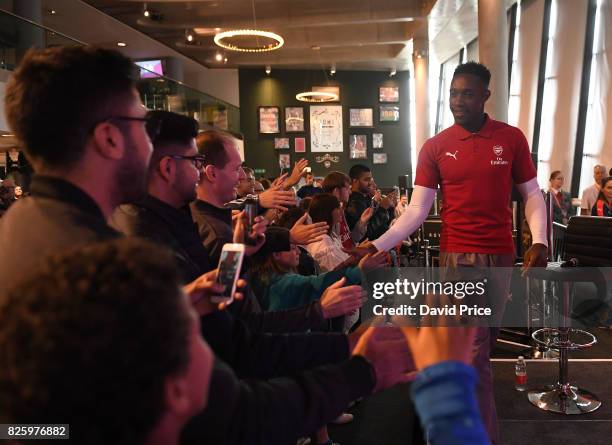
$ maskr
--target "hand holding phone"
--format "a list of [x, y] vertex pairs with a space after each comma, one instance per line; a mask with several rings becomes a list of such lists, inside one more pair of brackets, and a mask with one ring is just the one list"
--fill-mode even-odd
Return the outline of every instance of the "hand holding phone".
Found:
[[245, 246], [241, 244], [228, 243], [223, 246], [219, 262], [217, 282], [225, 286], [225, 291], [220, 295], [214, 296], [210, 299], [214, 303], [219, 303], [224, 302], [229, 305], [233, 300], [236, 289], [236, 284], [239, 278], [245, 250]]

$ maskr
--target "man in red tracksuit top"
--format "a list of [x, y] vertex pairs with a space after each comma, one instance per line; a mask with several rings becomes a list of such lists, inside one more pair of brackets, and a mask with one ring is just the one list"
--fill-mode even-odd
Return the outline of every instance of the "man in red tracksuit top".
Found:
[[508, 295], [511, 269], [515, 256], [511, 230], [511, 211], [509, 206], [512, 184], [516, 185], [525, 202], [525, 214], [533, 235], [534, 245], [525, 253], [525, 267], [546, 265], [547, 248], [545, 207], [537, 182], [537, 177], [526, 139], [519, 129], [492, 119], [484, 111], [484, 105], [490, 95], [488, 88], [491, 74], [487, 68], [477, 63], [470, 62], [458, 66], [454, 73], [450, 91], [450, 106], [455, 121], [454, 125], [426, 141], [419, 155], [414, 190], [409, 207], [389, 230], [370, 245], [368, 251], [388, 250], [413, 233], [426, 218], [435, 196], [436, 189], [440, 186], [443, 198], [441, 217], [443, 222], [440, 243], [440, 265], [445, 273], [462, 266], [471, 267], [503, 267], [494, 273], [488, 283], [489, 306], [500, 321], [487, 328], [478, 328], [473, 363], [479, 375], [478, 392], [480, 410], [492, 444], [499, 443], [495, 404], [493, 398], [490, 352], [495, 343]]

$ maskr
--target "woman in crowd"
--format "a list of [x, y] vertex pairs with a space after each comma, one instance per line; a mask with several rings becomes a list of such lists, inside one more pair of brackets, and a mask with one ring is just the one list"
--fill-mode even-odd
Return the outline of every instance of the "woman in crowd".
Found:
[[312, 222], [326, 222], [329, 227], [328, 233], [322, 237], [320, 241], [313, 243], [307, 246], [307, 250], [317, 262], [324, 273], [335, 269], [350, 262], [351, 256], [343, 251], [343, 247], [340, 239], [337, 233], [337, 227], [342, 218], [342, 210], [339, 200], [334, 196], [328, 193], [324, 193], [313, 196], [308, 211]]
[[564, 176], [561, 171], [557, 170], [551, 173], [549, 180], [549, 189], [553, 202], [553, 221], [557, 222], [561, 224], [567, 225], [570, 217], [574, 215], [573, 207], [571, 203], [571, 195], [567, 192], [562, 190], [564, 183]]
[[612, 217], [612, 175], [602, 180], [601, 188], [596, 202], [592, 209], [592, 216], [599, 216]]

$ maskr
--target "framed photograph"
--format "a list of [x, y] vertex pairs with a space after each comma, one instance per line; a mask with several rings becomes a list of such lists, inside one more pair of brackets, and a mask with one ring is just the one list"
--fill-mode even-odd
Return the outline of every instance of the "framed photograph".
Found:
[[275, 106], [259, 106], [258, 109], [258, 113], [259, 133], [264, 134], [271, 134], [280, 133], [280, 125], [279, 120], [280, 112], [280, 108]]
[[373, 164], [386, 164], [387, 162], [387, 154], [385, 153], [373, 153]]
[[279, 166], [281, 170], [285, 169], [289, 169], [291, 168], [290, 155], [288, 154], [280, 154], [279, 157]]
[[304, 132], [304, 107], [285, 107], [285, 130], [287, 133], [298, 132]]
[[350, 135], [349, 140], [350, 155], [350, 159], [367, 159], [367, 136], [363, 134], [360, 135]]
[[289, 149], [290, 147], [290, 142], [289, 138], [275, 138], [274, 141], [274, 148], [277, 149]]
[[318, 105], [310, 107], [310, 128], [311, 136], [310, 140], [311, 146], [311, 152], [343, 152], [343, 135], [342, 106], [338, 105]]
[[298, 137], [294, 139], [294, 148], [296, 153], [303, 153], [305, 152], [306, 140], [304, 137]]
[[379, 102], [384, 103], [399, 103], [399, 87], [393, 86], [391, 87], [379, 87]]
[[373, 136], [373, 141], [372, 145], [374, 149], [381, 148], [383, 148], [383, 134], [381, 133], [373, 133], [372, 138]]
[[337, 101], [340, 101], [340, 87], [338, 86], [315, 86], [313, 87], [312, 87], [311, 91], [316, 92], [324, 92], [336, 94], [338, 98]]
[[379, 111], [379, 122], [399, 122], [400, 116], [399, 110], [399, 106], [387, 105], [381, 105]]
[[350, 108], [349, 111], [350, 118], [349, 125], [351, 127], [373, 127], [373, 108]]

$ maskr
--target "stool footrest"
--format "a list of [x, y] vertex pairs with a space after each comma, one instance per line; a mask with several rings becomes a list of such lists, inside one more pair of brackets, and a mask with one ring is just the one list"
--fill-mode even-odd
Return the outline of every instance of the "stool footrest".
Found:
[[[568, 329], [568, 341], [562, 341], [559, 337], [560, 333], [559, 329], [551, 328], [541, 328], [532, 333], [532, 339], [538, 344], [552, 349], [559, 350], [565, 349], [570, 351], [584, 349], [592, 347], [597, 341], [596, 337], [587, 331], [573, 328]], [[571, 341], [571, 336], [581, 335], [589, 339], [585, 342], [581, 343]]]
[[601, 402], [596, 395], [588, 391], [572, 386], [569, 383], [565, 385], [555, 384], [557, 385], [548, 385], [542, 389], [529, 391], [527, 396], [530, 402], [537, 407], [543, 410], [568, 415], [576, 415], [585, 414], [596, 410], [601, 406]]

